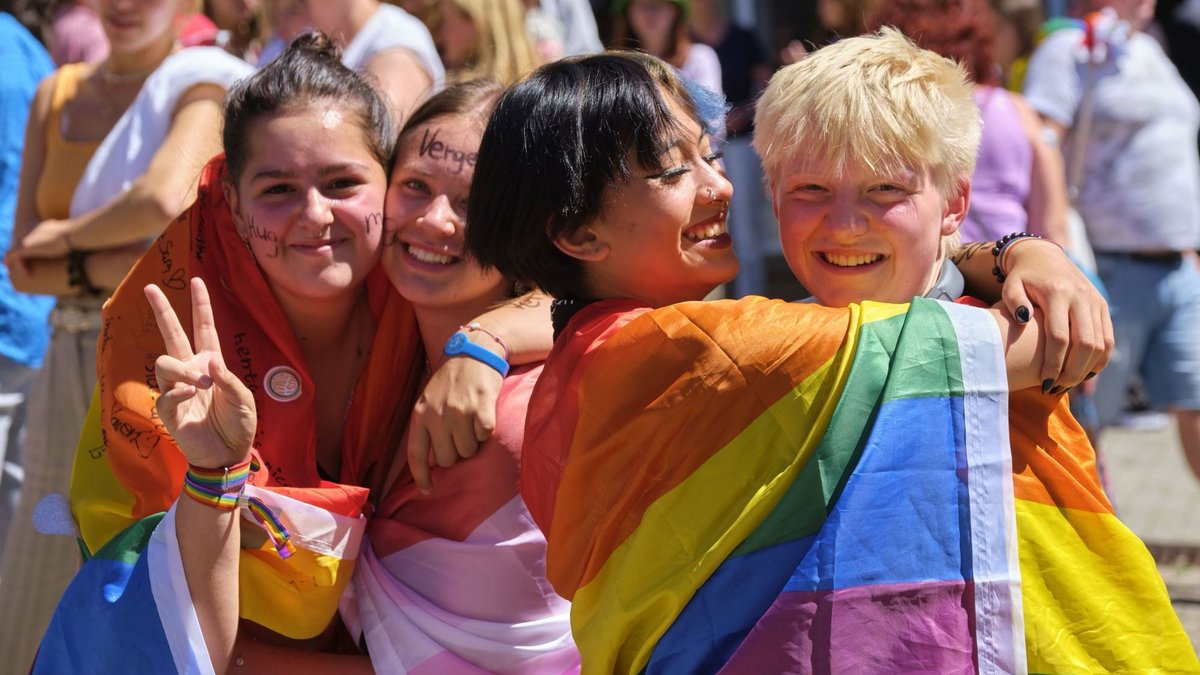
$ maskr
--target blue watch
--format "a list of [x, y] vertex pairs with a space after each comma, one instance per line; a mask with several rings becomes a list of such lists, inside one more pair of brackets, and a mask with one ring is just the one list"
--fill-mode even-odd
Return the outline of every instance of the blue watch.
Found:
[[510, 369], [509, 363], [503, 358], [487, 349], [473, 343], [462, 330], [453, 334], [447, 342], [443, 351], [445, 355], [450, 356], [462, 355], [480, 362], [496, 370], [503, 377], [507, 375]]

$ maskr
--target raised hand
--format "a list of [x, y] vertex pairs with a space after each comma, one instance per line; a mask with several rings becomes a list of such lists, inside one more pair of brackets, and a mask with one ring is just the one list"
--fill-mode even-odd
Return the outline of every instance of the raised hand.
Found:
[[252, 394], [239, 378], [227, 369], [223, 359], [208, 292], [202, 280], [193, 277], [190, 287], [193, 317], [194, 349], [167, 298], [156, 285], [147, 285], [144, 290], [153, 310], [167, 353], [155, 361], [156, 376], [161, 394], [157, 401], [157, 411], [164, 425], [173, 436], [189, 463], [206, 468], [224, 467], [243, 462], [249, 453], [256, 430], [256, 408]]

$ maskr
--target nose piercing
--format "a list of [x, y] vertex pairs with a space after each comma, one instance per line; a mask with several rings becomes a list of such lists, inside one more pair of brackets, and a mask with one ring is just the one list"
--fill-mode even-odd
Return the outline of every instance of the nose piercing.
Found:
[[716, 200], [716, 194], [714, 189], [710, 187], [708, 189], [708, 195], [710, 202], [712, 202]]

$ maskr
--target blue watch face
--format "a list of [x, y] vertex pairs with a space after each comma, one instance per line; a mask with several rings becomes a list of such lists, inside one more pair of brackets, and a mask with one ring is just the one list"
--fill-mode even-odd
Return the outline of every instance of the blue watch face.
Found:
[[454, 333], [445, 345], [444, 352], [447, 354], [457, 354], [462, 353], [464, 346], [468, 339], [463, 333]]

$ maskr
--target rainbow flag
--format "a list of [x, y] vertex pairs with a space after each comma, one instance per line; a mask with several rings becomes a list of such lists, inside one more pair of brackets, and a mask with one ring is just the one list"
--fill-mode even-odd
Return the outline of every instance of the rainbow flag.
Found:
[[1028, 416], [1010, 426], [1003, 355], [992, 318], [980, 310], [915, 298], [911, 306], [863, 305], [841, 310], [756, 299], [647, 309], [625, 302], [598, 302], [579, 311], [556, 344], [530, 403], [522, 468], [522, 493], [548, 540], [548, 578], [572, 604], [572, 625], [585, 672], [1147, 672], [1193, 672], [1198, 665], [1147, 551], [1098, 498], [1090, 450], [1064, 419]]
[[[209, 673], [213, 671], [183, 571], [172, 509], [143, 519], [115, 537], [88, 560], [67, 589], [40, 646], [33, 672], [39, 674], [84, 673]], [[274, 610], [298, 615], [313, 614], [306, 591], [311, 591], [343, 561], [356, 560], [366, 523], [360, 515], [337, 514], [273, 491], [247, 486], [245, 496], [259, 498], [301, 536], [291, 537], [298, 551], [292, 558], [323, 563], [302, 571], [289, 557], [286, 566], [270, 546], [246, 552], [277, 568], [274, 574], [247, 576], [244, 568], [241, 584], [263, 584], [262, 591], [293, 599], [290, 604], [276, 604]]]

